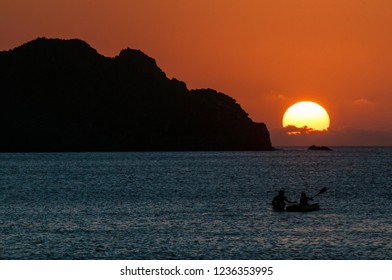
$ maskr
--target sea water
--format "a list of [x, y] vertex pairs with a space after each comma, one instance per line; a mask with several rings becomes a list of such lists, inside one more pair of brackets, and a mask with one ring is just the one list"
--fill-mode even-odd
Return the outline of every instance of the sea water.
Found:
[[[160, 152], [108, 153], [0, 153], [0, 259], [262, 259], [392, 259], [392, 148], [335, 148], [331, 151], [308, 151], [304, 148], [287, 148], [271, 152]], [[290, 200], [298, 200], [302, 190], [310, 196], [317, 194], [324, 186], [328, 190], [314, 198], [322, 206], [320, 211], [303, 213], [276, 212], [271, 209], [271, 200], [282, 188]]]

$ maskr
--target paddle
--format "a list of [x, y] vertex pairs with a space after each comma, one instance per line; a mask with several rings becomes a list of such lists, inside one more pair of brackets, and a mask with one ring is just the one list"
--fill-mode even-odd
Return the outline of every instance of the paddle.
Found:
[[320, 194], [324, 193], [328, 190], [327, 189], [326, 187], [323, 187], [317, 194], [310, 198], [312, 199]]

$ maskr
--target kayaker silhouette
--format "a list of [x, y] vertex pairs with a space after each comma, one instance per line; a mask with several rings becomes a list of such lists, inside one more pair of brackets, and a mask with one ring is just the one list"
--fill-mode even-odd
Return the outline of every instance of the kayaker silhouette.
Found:
[[274, 209], [279, 210], [284, 210], [286, 205], [286, 202], [291, 203], [295, 203], [297, 202], [292, 202], [286, 198], [285, 193], [283, 190], [280, 190], [278, 194], [279, 195], [276, 195], [272, 201], [272, 205]]
[[302, 192], [301, 195], [300, 201], [300, 205], [309, 205], [309, 200], [312, 200], [313, 202], [313, 199], [309, 197], [308, 198], [305, 192]]

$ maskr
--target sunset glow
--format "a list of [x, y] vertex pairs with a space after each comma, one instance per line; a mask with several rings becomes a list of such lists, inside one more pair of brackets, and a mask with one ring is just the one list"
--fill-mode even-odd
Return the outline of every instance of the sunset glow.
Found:
[[282, 113], [297, 100], [316, 100], [325, 106], [333, 118], [333, 133], [329, 133], [327, 144], [342, 145], [349, 144], [392, 145], [392, 116], [390, 108], [392, 103], [390, 66], [392, 62], [392, 38], [390, 30], [392, 23], [392, 0], [360, 1], [353, 0], [341, 1], [319, 0], [278, 1], [256, 0], [239, 1], [209, 0], [193, 0], [99, 1], [94, 2], [82, 0], [54, 1], [50, 0], [32, 1], [15, 0], [0, 2], [0, 51], [12, 49], [38, 37], [57, 38], [78, 38], [87, 42], [101, 54], [111, 57], [117, 56], [122, 49], [128, 48], [139, 49], [156, 60], [157, 64], [169, 77], [184, 81], [189, 89], [202, 88], [211, 88], [233, 97], [254, 121], [266, 123], [276, 145], [291, 145], [290, 141], [282, 131]]
[[316, 103], [307, 101], [298, 102], [287, 109], [283, 117], [283, 127], [292, 129], [287, 132], [290, 134], [301, 134], [300, 130], [295, 128], [299, 128], [303, 130], [307, 133], [315, 131], [325, 131], [329, 128], [330, 124], [330, 119], [328, 114], [326, 110], [321, 106]]

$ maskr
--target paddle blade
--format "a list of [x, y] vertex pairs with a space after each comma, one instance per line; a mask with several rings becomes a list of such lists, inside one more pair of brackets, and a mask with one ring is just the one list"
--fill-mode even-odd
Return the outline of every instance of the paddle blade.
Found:
[[324, 187], [319, 191], [319, 194], [323, 193], [327, 191], [327, 189], [328, 188]]
[[320, 194], [321, 194], [327, 191], [327, 188], [325, 187], [323, 187], [317, 194], [312, 197], [313, 198], [319, 195]]

